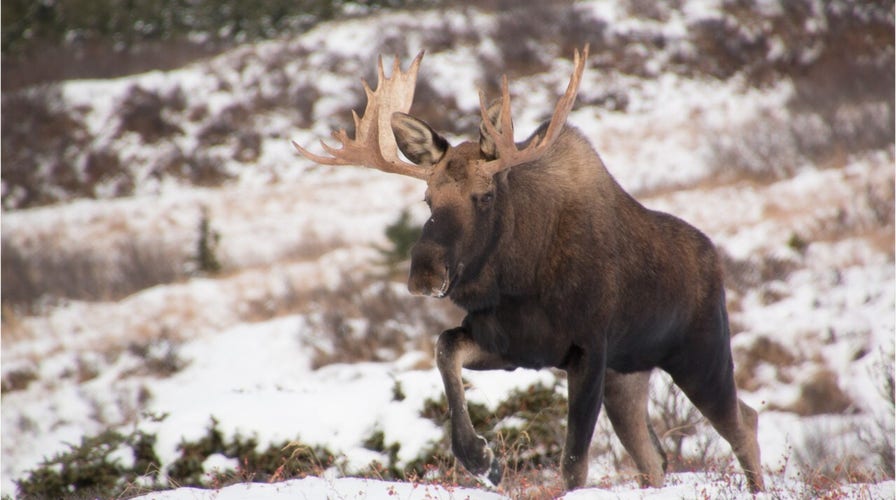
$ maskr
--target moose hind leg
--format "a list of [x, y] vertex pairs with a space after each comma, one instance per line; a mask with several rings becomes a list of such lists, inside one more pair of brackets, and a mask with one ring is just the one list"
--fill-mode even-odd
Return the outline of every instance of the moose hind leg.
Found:
[[605, 376], [604, 406], [617, 436], [634, 461], [639, 471], [639, 482], [642, 487], [659, 487], [663, 486], [666, 463], [666, 457], [649, 423], [647, 408], [648, 404], [650, 371], [623, 374], [608, 369]]
[[483, 370], [492, 369], [512, 368], [499, 357], [483, 350], [475, 343], [468, 331], [462, 328], [456, 328], [443, 332], [438, 338], [436, 350], [437, 365], [443, 380], [450, 416], [452, 451], [466, 469], [490, 486], [497, 486], [501, 481], [502, 469], [485, 439], [477, 434], [470, 419], [461, 376], [461, 367]]
[[723, 348], [703, 357], [692, 358], [690, 362], [679, 362], [666, 368], [676, 383], [719, 433], [730, 445], [744, 472], [750, 489], [754, 493], [764, 490], [757, 433], [758, 427], [758, 416], [756, 411], [738, 399], [734, 378], [730, 349], [726, 344]]

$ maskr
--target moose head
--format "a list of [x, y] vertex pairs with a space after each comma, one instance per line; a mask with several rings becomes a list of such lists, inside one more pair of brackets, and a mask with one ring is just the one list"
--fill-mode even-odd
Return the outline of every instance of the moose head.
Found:
[[[411, 293], [442, 298], [447, 296], [469, 277], [477, 277], [477, 288], [483, 288], [483, 267], [502, 232], [497, 229], [504, 219], [501, 215], [507, 194], [506, 174], [512, 169], [539, 159], [557, 140], [575, 100], [589, 51], [587, 44], [581, 55], [577, 49], [574, 55], [574, 69], [565, 94], [559, 99], [550, 120], [522, 145], [515, 143], [507, 78], [502, 77], [502, 96], [487, 107], [484, 93], [480, 92], [481, 121], [479, 142], [466, 141], [454, 146], [423, 121], [408, 114], [423, 53], [418, 54], [406, 72], [402, 72], [397, 58], [390, 77], [386, 78], [381, 57], [378, 62], [378, 82], [375, 91], [363, 82], [368, 102], [362, 118], [354, 112], [355, 138], [351, 140], [344, 129], [332, 133], [342, 148], [321, 144], [330, 157], [313, 154], [293, 141], [294, 147], [304, 156], [318, 163], [330, 165], [358, 165], [425, 180], [427, 184], [424, 199], [431, 211], [431, 216], [424, 225], [421, 238], [413, 248], [408, 286]], [[406, 162], [397, 155], [399, 149], [411, 163]]]

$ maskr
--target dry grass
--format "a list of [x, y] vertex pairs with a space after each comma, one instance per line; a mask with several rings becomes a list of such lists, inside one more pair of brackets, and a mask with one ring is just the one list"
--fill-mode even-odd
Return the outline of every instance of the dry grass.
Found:
[[725, 457], [721, 449], [719, 435], [667, 375], [661, 374], [662, 380], [658, 390], [657, 385], [653, 385], [650, 394], [649, 418], [666, 456], [668, 472], [720, 470], [731, 459]]
[[460, 323], [461, 315], [459, 310], [449, 302], [414, 296], [396, 290], [400, 285], [369, 276], [344, 275], [339, 286], [334, 289], [320, 289], [311, 292], [309, 308], [313, 323], [325, 340], [323, 344], [317, 346], [312, 364], [316, 368], [334, 363], [393, 360], [410, 351], [433, 352], [435, 339], [444, 330]]
[[893, 479], [896, 475], [896, 430], [896, 382], [894, 382], [894, 359], [892, 345], [889, 350], [881, 349], [879, 361], [873, 365], [872, 377], [876, 380], [883, 407], [882, 411], [876, 412], [874, 416], [872, 425], [858, 430], [859, 439], [877, 458], [879, 475], [886, 479]]
[[157, 284], [173, 282], [184, 277], [184, 270], [187, 257], [157, 240], [150, 240], [136, 235], [118, 240], [111, 250], [87, 247], [72, 247], [62, 248], [48, 235], [41, 241], [22, 248], [7, 238], [2, 239], [2, 300], [5, 307], [22, 310], [27, 312], [39, 307], [42, 302], [63, 298], [81, 300], [114, 300]]
[[892, 476], [891, 473], [879, 468], [865, 450], [855, 447], [853, 437], [862, 431], [861, 427], [857, 426], [844, 432], [830, 427], [821, 421], [807, 424], [802, 443], [794, 449], [794, 457], [799, 468], [801, 478], [809, 495], [816, 498], [836, 493], [842, 484], [855, 483], [872, 483]]
[[791, 176], [806, 163], [806, 159], [800, 153], [790, 117], [782, 117], [777, 110], [760, 110], [753, 119], [731, 130], [725, 130], [712, 135], [707, 161], [711, 167], [718, 182], [731, 182], [744, 179], [765, 184]]

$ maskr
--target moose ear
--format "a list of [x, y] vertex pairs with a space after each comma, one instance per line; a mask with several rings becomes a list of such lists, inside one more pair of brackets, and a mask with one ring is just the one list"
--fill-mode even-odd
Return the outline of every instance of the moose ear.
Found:
[[431, 165], [437, 163], [447, 151], [449, 145], [447, 141], [439, 135], [426, 123], [405, 113], [395, 111], [391, 118], [391, 126], [398, 147], [409, 160], [418, 165]]
[[[484, 123], [480, 123], [480, 141], [479, 139], [480, 150], [484, 158], [488, 160], [493, 160], [497, 158], [497, 150], [494, 140], [490, 135], [487, 130]], [[501, 127], [501, 123], [502, 99], [496, 99], [488, 107], [486, 113], [488, 119], [499, 133], [502, 132]]]

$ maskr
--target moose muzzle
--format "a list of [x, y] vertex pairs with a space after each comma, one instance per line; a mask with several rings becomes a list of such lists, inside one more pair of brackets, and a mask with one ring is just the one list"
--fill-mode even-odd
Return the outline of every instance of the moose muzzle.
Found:
[[411, 252], [411, 267], [408, 282], [408, 289], [412, 294], [430, 296], [441, 298], [447, 296], [454, 284], [453, 275], [445, 257], [442, 247], [430, 241], [420, 241], [413, 248]]

